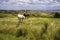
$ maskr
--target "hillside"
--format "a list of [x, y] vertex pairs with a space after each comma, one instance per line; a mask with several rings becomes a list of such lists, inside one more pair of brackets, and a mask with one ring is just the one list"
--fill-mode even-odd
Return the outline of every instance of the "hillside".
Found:
[[[47, 14], [40, 12], [41, 14], [38, 13], [37, 15], [40, 15], [38, 17], [36, 16], [32, 16], [26, 19], [24, 19], [23, 23], [22, 23], [17, 27], [16, 27], [18, 23], [18, 18], [17, 17], [13, 15], [8, 13], [7, 14], [3, 13], [5, 14], [1, 13], [0, 14], [0, 40], [60, 40], [60, 18], [50, 18], [54, 16], [51, 14], [49, 14], [45, 13]], [[32, 14], [35, 12], [31, 12]], [[47, 26], [47, 30], [46, 28]]]

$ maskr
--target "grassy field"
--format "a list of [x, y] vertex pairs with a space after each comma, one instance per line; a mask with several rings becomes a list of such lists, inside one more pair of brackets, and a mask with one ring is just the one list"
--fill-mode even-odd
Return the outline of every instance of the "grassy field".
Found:
[[[1, 18], [0, 18], [0, 40], [60, 40], [60, 18], [41, 18], [41, 17], [30, 17], [28, 19], [24, 19], [23, 23], [20, 24], [18, 27], [16, 27], [18, 22], [18, 18], [17, 17], [10, 14], [0, 14], [0, 16]], [[45, 27], [47, 26], [47, 30], [45, 30]], [[2, 16], [2, 17], [1, 16]]]

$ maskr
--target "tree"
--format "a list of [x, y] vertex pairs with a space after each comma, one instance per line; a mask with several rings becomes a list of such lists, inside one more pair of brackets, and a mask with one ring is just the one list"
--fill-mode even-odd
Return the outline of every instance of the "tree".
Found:
[[54, 16], [54, 18], [60, 18], [60, 15], [57, 11]]

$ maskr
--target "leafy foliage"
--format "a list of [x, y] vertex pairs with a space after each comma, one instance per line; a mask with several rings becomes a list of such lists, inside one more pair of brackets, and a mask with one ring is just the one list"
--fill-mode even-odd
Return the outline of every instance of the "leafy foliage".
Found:
[[58, 13], [55, 13], [54, 18], [60, 18], [60, 13], [56, 12]]
[[[60, 33], [59, 34], [60, 31], [57, 30], [60, 29], [60, 19], [54, 18], [41, 18], [40, 16], [38, 17], [37, 17], [33, 16], [35, 17], [32, 16], [27, 19], [24, 20], [23, 23], [20, 24], [19, 27], [16, 27], [16, 26], [18, 22], [18, 21], [17, 17], [10, 14], [2, 14], [2, 17], [3, 17], [3, 18], [0, 18], [0, 40], [59, 40], [60, 36], [59, 37]], [[43, 14], [39, 14], [42, 15], [43, 15]], [[3, 16], [7, 16], [5, 17], [4, 17]], [[46, 14], [46, 15], [47, 15], [48, 14]], [[1, 16], [1, 15], [0, 14], [0, 16]], [[8, 17], [8, 15], [9, 15], [9, 16]], [[45, 15], [45, 14], [44, 14], [44, 15]]]

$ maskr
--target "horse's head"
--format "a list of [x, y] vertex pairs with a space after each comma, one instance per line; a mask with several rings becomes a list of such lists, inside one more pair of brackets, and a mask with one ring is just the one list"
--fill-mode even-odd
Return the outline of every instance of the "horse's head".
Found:
[[29, 14], [25, 13], [23, 14], [25, 17], [29, 17], [31, 15]]

